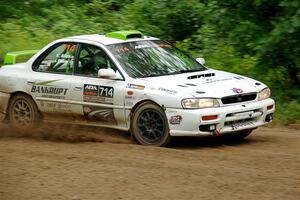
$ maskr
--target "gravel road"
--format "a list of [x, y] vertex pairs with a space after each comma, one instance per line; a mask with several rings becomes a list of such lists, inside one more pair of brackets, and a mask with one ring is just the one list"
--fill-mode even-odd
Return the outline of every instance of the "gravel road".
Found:
[[106, 129], [96, 130], [90, 128], [63, 126], [49, 126], [30, 133], [18, 134], [3, 125], [0, 125], [0, 200], [95, 200], [126, 199], [130, 200], [153, 199], [195, 199], [254, 200], [300, 200], [300, 131], [296, 129], [289, 129], [282, 127], [266, 127], [257, 129], [248, 138], [241, 142], [233, 143], [225, 138], [181, 138], [174, 140], [170, 148], [147, 147], [134, 144], [127, 133]]

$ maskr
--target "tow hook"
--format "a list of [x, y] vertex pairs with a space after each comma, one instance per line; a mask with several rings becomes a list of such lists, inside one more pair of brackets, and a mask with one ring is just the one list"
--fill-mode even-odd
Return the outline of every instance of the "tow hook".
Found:
[[217, 130], [219, 129], [215, 129], [213, 132], [213, 136], [220, 136], [220, 133], [221, 129]]

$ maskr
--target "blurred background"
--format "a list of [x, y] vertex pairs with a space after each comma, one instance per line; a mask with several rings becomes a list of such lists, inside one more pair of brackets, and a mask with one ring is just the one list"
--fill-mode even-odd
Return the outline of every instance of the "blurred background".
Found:
[[273, 96], [277, 104], [276, 121], [285, 124], [291, 124], [300, 123], [300, 0], [247, 0], [243, 1], [231, 0], [216, 1], [212, 0], [84, 0], [24, 0], [0, 0], [0, 65], [2, 65], [4, 54], [11, 51], [39, 49], [56, 39], [67, 36], [135, 29], [152, 36], [174, 41], [177, 47], [187, 52], [194, 57], [204, 57], [209, 68], [219, 69], [241, 74], [257, 79], [267, 84], [272, 90]]

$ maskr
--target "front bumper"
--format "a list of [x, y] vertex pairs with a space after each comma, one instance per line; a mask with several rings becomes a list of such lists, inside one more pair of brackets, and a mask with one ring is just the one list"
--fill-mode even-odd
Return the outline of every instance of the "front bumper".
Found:
[[[215, 108], [199, 109], [190, 110], [186, 109], [178, 109], [166, 108], [166, 114], [169, 122], [170, 134], [172, 136], [196, 136], [207, 135], [222, 134], [244, 130], [249, 129], [254, 129], [258, 127], [266, 124], [272, 121], [272, 115], [275, 110], [275, 104], [274, 100], [270, 98], [262, 101], [260, 101], [240, 104]], [[210, 120], [206, 121], [202, 120], [202, 116], [210, 116], [212, 115], [218, 115], [217, 119]], [[181, 121], [174, 122], [174, 117], [181, 119]]]

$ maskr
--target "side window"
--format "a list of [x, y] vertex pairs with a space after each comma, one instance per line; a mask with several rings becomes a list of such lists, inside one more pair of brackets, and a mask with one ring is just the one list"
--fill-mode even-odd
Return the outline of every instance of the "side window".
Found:
[[116, 71], [116, 67], [108, 56], [101, 48], [91, 45], [85, 44], [81, 44], [81, 49], [80, 47], [79, 54], [78, 65], [76, 69], [75, 70], [75, 74], [82, 75], [97, 77], [98, 75], [98, 70], [104, 68], [111, 68]]
[[73, 69], [74, 65], [74, 59], [76, 47], [77, 45], [73, 43], [64, 43], [53, 47], [47, 54], [43, 56], [43, 58], [39, 60], [39, 62], [34, 65], [34, 71], [43, 72], [63, 73], [64, 74], [72, 74]]

